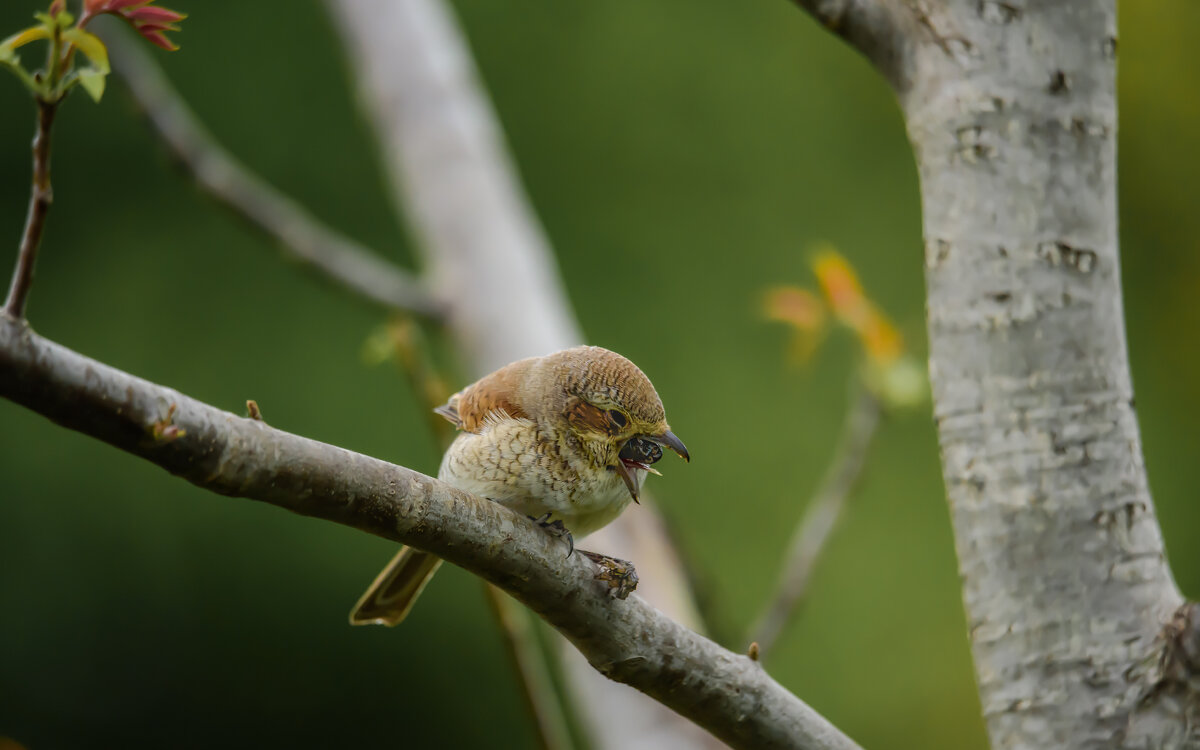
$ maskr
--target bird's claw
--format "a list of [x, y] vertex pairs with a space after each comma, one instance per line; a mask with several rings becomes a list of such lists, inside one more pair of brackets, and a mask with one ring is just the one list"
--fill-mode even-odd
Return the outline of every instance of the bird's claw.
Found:
[[570, 531], [566, 528], [561, 519], [550, 521], [551, 513], [546, 513], [537, 518], [529, 516], [532, 521], [552, 536], [560, 538], [565, 537], [569, 546], [569, 550], [566, 556], [569, 559], [575, 551], [573, 536]]
[[631, 562], [584, 550], [579, 550], [581, 554], [593, 561], [600, 568], [595, 574], [593, 579], [607, 582], [610, 590], [610, 594], [615, 598], [624, 600], [637, 588], [639, 578], [636, 570]]

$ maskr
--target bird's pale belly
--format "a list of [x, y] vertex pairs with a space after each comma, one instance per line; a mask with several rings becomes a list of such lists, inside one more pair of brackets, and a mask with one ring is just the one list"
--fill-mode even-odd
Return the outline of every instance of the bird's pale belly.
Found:
[[[632, 496], [615, 471], [581, 472], [553, 460], [554, 456], [532, 450], [533, 436], [508, 425], [498, 425], [486, 434], [461, 434], [445, 455], [438, 477], [465, 491], [499, 502], [523, 515], [539, 518], [550, 512], [550, 521], [561, 520], [576, 538], [581, 538], [614, 520], [629, 504]], [[636, 473], [639, 487], [646, 473], [638, 469]]]

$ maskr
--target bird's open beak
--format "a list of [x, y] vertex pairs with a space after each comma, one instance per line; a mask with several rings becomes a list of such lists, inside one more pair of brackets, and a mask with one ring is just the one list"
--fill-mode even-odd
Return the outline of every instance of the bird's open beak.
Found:
[[[626, 485], [635, 503], [640, 503], [636, 470], [641, 469], [662, 476], [650, 464], [633, 458], [627, 458], [621, 457], [612, 469], [616, 471]], [[680, 439], [669, 430], [658, 436], [643, 435], [638, 438], [669, 448], [686, 461], [690, 462], [690, 456], [686, 447]], [[648, 459], [652, 462], [658, 460], [658, 456]]]
[[669, 448], [685, 461], [690, 462], [690, 456], [686, 447], [682, 441], [671, 431], [667, 430], [662, 436], [645, 436], [650, 440], [664, 446]]

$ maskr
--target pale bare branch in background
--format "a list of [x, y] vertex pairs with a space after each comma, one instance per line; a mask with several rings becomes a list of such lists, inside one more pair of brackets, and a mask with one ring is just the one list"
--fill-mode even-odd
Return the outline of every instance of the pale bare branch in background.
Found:
[[273, 239], [289, 259], [307, 265], [361, 297], [390, 309], [412, 312], [426, 317], [440, 318], [446, 306], [418, 279], [359, 243], [318, 221], [310, 212], [248, 170], [210, 136], [168, 82], [157, 62], [138, 42], [124, 33], [105, 33], [114, 70], [125, 81], [134, 101], [176, 161], [195, 179], [197, 185], [218, 202]]
[[[362, 102], [376, 129], [396, 196], [397, 210], [409, 219], [437, 298], [454, 301], [446, 324], [475, 377], [517, 359], [567, 348], [585, 341], [565, 296], [549, 244], [521, 188], [490, 103], [479, 82], [469, 50], [447, 6], [437, 0], [327, 0], [342, 31]], [[569, 649], [564, 658], [574, 700], [597, 749], [692, 748], [712, 743], [712, 738], [628, 689], [602, 680]], [[588, 538], [589, 547], [635, 562], [640, 578], [639, 593], [673, 618], [697, 628], [700, 621], [688, 591], [684, 572], [656, 514], [646, 503], [626, 511], [619, 520]]]

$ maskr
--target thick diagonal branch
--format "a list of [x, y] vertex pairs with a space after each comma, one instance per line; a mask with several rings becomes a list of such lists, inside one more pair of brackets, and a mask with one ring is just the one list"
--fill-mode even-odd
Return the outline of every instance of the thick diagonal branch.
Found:
[[133, 100], [176, 161], [190, 174], [205, 193], [277, 242], [290, 259], [300, 262], [359, 296], [387, 308], [412, 312], [428, 317], [441, 317], [445, 308], [415, 277], [355, 241], [316, 220], [308, 211], [248, 170], [210, 136], [168, 82], [156, 62], [136, 43], [131, 43], [122, 33], [105, 34], [114, 68], [127, 85]]
[[634, 595], [625, 601], [610, 598], [583, 556], [564, 557], [561, 543], [509, 510], [408, 469], [272, 428], [261, 421], [236, 416], [90, 359], [36, 335], [22, 322], [0, 315], [0, 394], [61, 424], [143, 458], [209, 491], [267, 502], [298, 513], [344, 524], [382, 537], [428, 550], [482, 577], [516, 597], [568, 638], [602, 674], [641, 690], [736, 747], [850, 749], [858, 746], [746, 658], [728, 651], [670, 619]]

